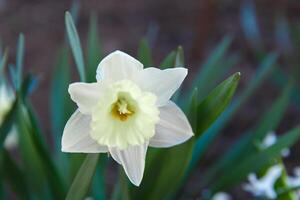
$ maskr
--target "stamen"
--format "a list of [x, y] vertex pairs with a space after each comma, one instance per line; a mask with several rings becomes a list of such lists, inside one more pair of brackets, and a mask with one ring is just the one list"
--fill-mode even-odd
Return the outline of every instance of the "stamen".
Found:
[[128, 103], [126, 99], [124, 98], [120, 98], [119, 96], [119, 98], [113, 105], [112, 111], [112, 115], [116, 118], [121, 121], [126, 121], [130, 116], [134, 114], [134, 112], [130, 105]]

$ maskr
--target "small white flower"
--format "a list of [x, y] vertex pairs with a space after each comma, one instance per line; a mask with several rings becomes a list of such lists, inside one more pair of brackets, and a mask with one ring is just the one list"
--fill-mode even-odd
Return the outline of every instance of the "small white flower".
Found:
[[276, 133], [272, 131], [268, 133], [265, 137], [262, 143], [262, 147], [265, 148], [267, 148], [271, 146], [276, 143], [277, 139]]
[[[269, 147], [276, 143], [277, 139], [277, 136], [275, 132], [273, 131], [272, 131], [268, 133], [264, 139], [262, 143], [262, 148], [264, 149]], [[283, 148], [285, 149], [282, 149], [281, 153], [282, 157], [288, 157], [290, 154], [290, 150], [287, 148]]]
[[212, 200], [231, 200], [232, 199], [230, 195], [224, 192], [219, 192], [215, 194], [212, 198]]
[[275, 165], [271, 167], [270, 167], [265, 175], [259, 179], [257, 177], [254, 173], [251, 173], [248, 177], [248, 179], [249, 183], [243, 185], [243, 189], [253, 194], [254, 196], [259, 197], [264, 197], [272, 199], [276, 198], [276, 192], [274, 186], [274, 185], [276, 181], [280, 176], [282, 172], [282, 167], [279, 165]]
[[14, 95], [13, 94], [5, 84], [0, 84], [0, 123], [1, 125], [3, 121], [5, 116], [10, 109], [12, 105], [14, 99]]
[[[4, 119], [6, 115], [9, 111], [10, 110], [13, 103], [15, 97], [14, 96], [13, 92], [4, 84], [0, 84], [0, 125], [2, 124]], [[11, 149], [17, 146], [18, 140], [17, 132], [15, 127], [13, 127], [11, 131], [8, 134], [4, 142], [4, 146], [7, 150], [10, 149]]]
[[170, 147], [186, 141], [194, 134], [185, 114], [169, 99], [180, 86], [187, 74], [187, 69], [183, 68], [175, 68], [163, 70], [152, 68], [143, 69], [143, 65], [138, 61], [132, 57], [120, 51], [115, 51], [102, 60], [98, 66], [96, 78], [97, 78], [97, 83], [74, 83], [69, 86], [69, 92], [72, 100], [77, 104], [79, 108], [70, 118], [65, 127], [62, 139], [62, 151], [67, 152], [98, 153], [105, 152], [109, 152], [115, 161], [122, 165], [131, 182], [136, 185], [140, 185], [144, 173], [146, 151], [148, 146], [155, 147]]
[[[300, 186], [300, 167], [296, 167], [295, 169], [294, 167], [294, 176], [288, 176], [287, 181], [289, 187], [296, 187]], [[300, 190], [296, 190], [298, 191], [295, 191], [296, 195], [298, 198], [299, 200], [300, 198]]]

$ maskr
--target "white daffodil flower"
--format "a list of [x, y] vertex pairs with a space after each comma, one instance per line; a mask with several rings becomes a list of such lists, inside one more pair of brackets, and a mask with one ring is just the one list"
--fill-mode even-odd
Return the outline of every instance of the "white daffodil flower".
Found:
[[[15, 99], [13, 92], [4, 84], [0, 84], [0, 125], [2, 124], [4, 119], [6, 115], [9, 111], [10, 110], [13, 103], [14, 97]], [[4, 142], [4, 147], [7, 149], [11, 149], [17, 146], [18, 141], [17, 132], [14, 126], [12, 130], [13, 131], [10, 131], [6, 138]]]
[[270, 167], [265, 175], [259, 179], [257, 177], [254, 173], [251, 173], [248, 177], [248, 179], [249, 183], [243, 185], [243, 189], [253, 194], [254, 196], [259, 197], [263, 197], [273, 199], [277, 198], [276, 197], [276, 193], [274, 185], [277, 180], [280, 176], [282, 172], [282, 167], [279, 165], [275, 165], [271, 167]]
[[97, 83], [74, 83], [69, 86], [69, 92], [72, 100], [78, 105], [78, 109], [71, 117], [68, 121], [65, 127], [62, 139], [62, 152], [100, 153], [109, 152], [113, 159], [123, 166], [126, 174], [134, 185], [139, 186], [142, 180], [145, 164], [145, 159], [148, 146], [155, 147], [170, 147], [184, 142], [193, 136], [193, 131], [184, 113], [170, 99], [173, 94], [181, 85], [187, 74], [187, 69], [183, 68], [175, 68], [163, 70], [155, 68], [149, 68], [143, 69], [143, 65], [138, 61], [127, 54], [120, 51], [115, 51], [103, 59], [100, 63], [97, 70]]
[[212, 198], [212, 200], [231, 200], [232, 199], [230, 195], [227, 193], [223, 192], [219, 192], [215, 194]]
[[0, 124], [2, 124], [5, 116], [10, 109], [12, 105], [14, 97], [13, 93], [9, 90], [7, 86], [3, 84], [0, 84]]

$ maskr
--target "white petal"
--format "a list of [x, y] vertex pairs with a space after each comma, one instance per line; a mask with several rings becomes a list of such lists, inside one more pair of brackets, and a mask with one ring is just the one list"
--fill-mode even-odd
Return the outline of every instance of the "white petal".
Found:
[[18, 135], [18, 134], [17, 130], [15, 126], [13, 126], [11, 130], [8, 134], [6, 138], [5, 137], [4, 146], [6, 150], [8, 150], [16, 148], [18, 145], [19, 140]]
[[107, 147], [104, 146], [100, 146], [96, 141], [91, 138], [89, 134], [90, 130], [90, 124], [91, 116], [81, 114], [78, 109], [70, 118], [65, 126], [62, 138], [62, 151], [65, 152], [91, 153], [97, 153], [106, 152], [108, 151]]
[[147, 141], [144, 145], [138, 146], [131, 146], [124, 150], [119, 150], [115, 148], [110, 148], [109, 150], [114, 160], [115, 160], [120, 164], [122, 165], [124, 169], [126, 174], [130, 180], [134, 185], [139, 186], [141, 182], [143, 176], [145, 165], [145, 159], [148, 145]]
[[101, 94], [101, 87], [102, 87], [100, 83], [74, 83], [69, 85], [69, 87], [68, 91], [70, 95], [72, 100], [76, 103], [79, 108], [80, 112], [84, 114], [90, 114], [93, 107], [96, 105]]
[[138, 72], [142, 70], [143, 69], [143, 65], [139, 61], [127, 54], [123, 52], [119, 51], [115, 51], [107, 56], [102, 60], [98, 66], [97, 71], [97, 76], [96, 74], [97, 81], [105, 81], [112, 82], [125, 79], [134, 80]]
[[160, 120], [158, 124], [156, 126], [156, 132], [154, 136], [150, 139], [150, 141], [149, 145], [153, 147], [170, 147], [184, 142], [194, 135], [191, 127], [185, 115], [178, 106], [174, 103], [170, 101], [165, 105], [166, 106], [160, 107]]
[[167, 103], [167, 102], [175, 92], [180, 86], [185, 78], [187, 74], [187, 69], [185, 68], [175, 68], [163, 70], [161, 70], [157, 68], [149, 68], [142, 70], [138, 75], [137, 79], [136, 81], [143, 91], [144, 90], [151, 92], [157, 95], [158, 98], [157, 103], [158, 106], [162, 106]]

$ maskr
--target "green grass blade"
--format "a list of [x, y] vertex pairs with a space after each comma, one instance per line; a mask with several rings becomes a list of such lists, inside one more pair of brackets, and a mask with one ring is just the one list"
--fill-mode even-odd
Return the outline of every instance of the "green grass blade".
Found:
[[14, 123], [16, 119], [17, 111], [17, 100], [15, 100], [9, 112], [6, 114], [4, 119], [0, 126], [0, 149], [3, 150], [4, 146], [4, 142], [8, 134], [12, 129]]
[[123, 169], [121, 168], [123, 167], [119, 167], [119, 179], [120, 189], [120, 193], [122, 198], [120, 199], [125, 200], [130, 200], [129, 191], [129, 184], [128, 179]]
[[3, 54], [4, 55], [0, 57], [0, 79], [1, 77], [2, 76], [4, 72], [4, 68], [7, 63], [8, 51], [9, 50], [5, 50]]
[[271, 131], [275, 130], [279, 124], [279, 123], [283, 117], [289, 102], [289, 98], [292, 90], [292, 86], [288, 85], [281, 94], [276, 101], [272, 104], [270, 109], [264, 114], [258, 122], [258, 126], [253, 130], [245, 134], [234, 144], [232, 146], [205, 174], [202, 180], [203, 184], [206, 185], [220, 175], [220, 174], [227, 173], [230, 171], [235, 163], [240, 162], [246, 157], [251, 154], [257, 151], [255, 144], [261, 144], [266, 135]]
[[271, 53], [264, 60], [251, 80], [249, 85], [245, 89], [243, 93], [225, 110], [215, 122], [198, 140], [194, 150], [193, 157], [191, 165], [191, 168], [194, 168], [196, 164], [209, 146], [217, 136], [220, 132], [221, 129], [223, 129], [236, 113], [247, 101], [254, 93], [256, 90], [268, 76], [273, 69], [274, 69], [277, 58], [277, 54]]
[[170, 148], [160, 149], [149, 149], [146, 160], [146, 166], [142, 183], [139, 187], [131, 187], [131, 195], [132, 199], [144, 199], [148, 200], [155, 199], [168, 199], [173, 197], [176, 193], [181, 185], [183, 180], [189, 163], [191, 158], [191, 155], [195, 142], [194, 138], [191, 138], [190, 140], [184, 143]]
[[70, 8], [70, 13], [73, 19], [75, 25], [77, 23], [79, 15], [80, 7], [80, 1], [78, 0], [73, 0], [72, 3], [71, 7]]
[[160, 66], [161, 69], [164, 69], [173, 67], [175, 65], [174, 62], [175, 64], [176, 54], [177, 54], [176, 51], [171, 51], [165, 58], [161, 63]]
[[184, 52], [182, 47], [180, 46], [179, 46], [176, 51], [175, 61], [174, 63], [174, 67], [187, 67], [185, 66], [184, 65], [184, 61], [185, 63], [184, 56]]
[[240, 77], [240, 73], [236, 73], [230, 77], [223, 82], [217, 87], [198, 105], [197, 110], [197, 120], [198, 118], [195, 134], [196, 138], [197, 137], [201, 136], [204, 131], [212, 124], [225, 109], [230, 102], [237, 87]]
[[[33, 171], [37, 180], [38, 187], [43, 185], [43, 182], [46, 181], [49, 185], [50, 190], [52, 195], [57, 199], [63, 199], [65, 192], [65, 185], [50, 155], [49, 151], [45, 148], [45, 143], [41, 141], [39, 130], [36, 120], [33, 115], [32, 111], [27, 109], [31, 106], [20, 102], [18, 111], [18, 126], [20, 134], [20, 146], [21, 148], [23, 161], [27, 164], [28, 168]], [[33, 179], [33, 177], [30, 178]]]
[[234, 54], [226, 56], [226, 59], [222, 59], [222, 64], [217, 65], [214, 69], [210, 70], [210, 72], [205, 78], [205, 80], [202, 80], [206, 83], [205, 84], [201, 84], [201, 83], [196, 87], [200, 87], [199, 90], [199, 95], [198, 93], [199, 98], [202, 98], [208, 94], [210, 90], [211, 90], [216, 86], [220, 79], [221, 78], [229, 72], [229, 69], [236, 65], [240, 60], [240, 56], [237, 54]]
[[25, 46], [25, 39], [23, 34], [20, 34], [19, 36], [17, 48], [16, 66], [17, 80], [17, 85], [19, 89], [21, 83], [22, 77], [23, 66], [24, 62]]
[[138, 58], [141, 63], [146, 67], [144, 68], [149, 67], [153, 65], [152, 55], [150, 46], [148, 42], [144, 37], [140, 42], [139, 44], [138, 51]]
[[195, 130], [197, 129], [198, 115], [198, 103], [199, 105], [198, 100], [198, 88], [194, 88], [194, 90], [191, 96], [190, 103], [189, 102], [190, 108], [188, 112], [189, 114], [189, 120], [194, 131]]
[[105, 178], [108, 158], [105, 156], [101, 156], [99, 159], [97, 168], [95, 173], [93, 183], [92, 182], [93, 189], [92, 187], [94, 198], [98, 200], [105, 200], [106, 198], [106, 191]]
[[71, 115], [70, 110], [67, 105], [71, 103], [68, 93], [68, 86], [70, 83], [70, 72], [68, 59], [69, 57], [67, 48], [63, 48], [59, 51], [58, 58], [57, 63], [56, 63], [53, 75], [51, 87], [51, 111], [52, 133], [53, 131], [55, 150], [60, 152], [61, 146], [61, 138], [64, 126], [68, 117]]
[[220, 67], [222, 67], [224, 57], [230, 46], [232, 42], [232, 37], [228, 36], [226, 36], [222, 41], [215, 49], [213, 52], [204, 63], [201, 68], [201, 69], [197, 74], [193, 84], [194, 87], [198, 86], [199, 91], [203, 88], [199, 88], [204, 86], [208, 84], [206, 83], [212, 80], [211, 78], [211, 74], [216, 73], [219, 71]]
[[100, 43], [97, 23], [97, 19], [96, 15], [92, 14], [90, 18], [89, 31], [88, 36], [87, 49], [88, 47], [87, 54], [87, 64], [88, 62], [87, 69], [87, 80], [90, 82], [95, 82], [96, 80], [96, 70], [101, 59], [102, 59], [103, 55], [102, 49]]
[[[281, 159], [279, 159], [279, 165], [281, 165], [282, 169], [281, 175], [275, 183], [275, 190], [277, 194], [276, 200], [297, 200], [296, 192], [292, 190], [286, 190], [289, 188], [289, 184], [287, 178], [288, 180], [288, 175], [285, 167]], [[287, 192], [282, 192], [282, 191], [286, 191]]]
[[5, 180], [18, 197], [20, 199], [30, 199], [30, 194], [27, 185], [24, 175], [24, 173], [17, 165], [8, 152], [4, 149], [1, 153], [0, 158], [0, 163], [1, 173], [2, 180]]
[[252, 46], [256, 48], [260, 45], [261, 45], [261, 37], [259, 27], [257, 21], [255, 6], [254, 7], [253, 1], [244, 1], [246, 2], [242, 4], [241, 11], [241, 24], [245, 35], [247, 40], [249, 41]]
[[[180, 46], [179, 46], [176, 51], [175, 59], [174, 62], [174, 66], [172, 67], [185, 67], [184, 64], [185, 60], [184, 59], [184, 52], [182, 47]], [[180, 87], [175, 93], [172, 97], [172, 101], [177, 102], [180, 98], [180, 96], [182, 92], [182, 87]]]
[[99, 154], [87, 154], [87, 155], [78, 172], [69, 190], [67, 195], [66, 200], [81, 200], [86, 198], [95, 172], [96, 167], [98, 162]]
[[65, 15], [65, 26], [66, 24], [67, 33], [69, 41], [73, 55], [77, 68], [78, 72], [79, 72], [80, 78], [82, 82], [86, 82], [86, 76], [84, 64], [84, 60], [81, 46], [78, 34], [72, 18], [71, 14], [67, 11]]
[[282, 149], [289, 148], [293, 145], [299, 140], [300, 136], [300, 127], [296, 127], [278, 139], [278, 141], [273, 145], [253, 155], [247, 157], [243, 162], [239, 162], [235, 167], [229, 171], [230, 172], [219, 177], [215, 185], [212, 189], [212, 193], [222, 190], [223, 191], [239, 183], [245, 179], [250, 172], [256, 172], [266, 166], [270, 165], [274, 160], [274, 158], [280, 157]]

